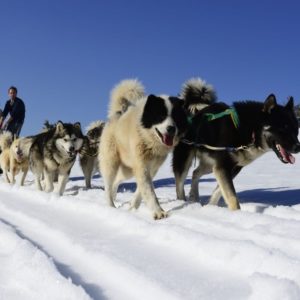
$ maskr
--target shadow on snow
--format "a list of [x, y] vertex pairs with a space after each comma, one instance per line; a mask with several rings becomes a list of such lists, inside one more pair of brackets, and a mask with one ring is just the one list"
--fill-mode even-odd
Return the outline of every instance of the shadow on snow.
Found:
[[[287, 187], [280, 187], [276, 188], [254, 189], [242, 191], [237, 193], [240, 203], [254, 203], [275, 206], [279, 205], [290, 206], [300, 204], [300, 189], [296, 189], [292, 190]], [[166, 178], [155, 180], [153, 182], [155, 188], [167, 187], [176, 188], [175, 179], [172, 177]], [[119, 185], [118, 192], [134, 192], [136, 188], [136, 182], [126, 182]], [[201, 203], [205, 205], [209, 200], [209, 195], [201, 195]], [[70, 180], [73, 181], [84, 181], [84, 176], [78, 176], [76, 177], [71, 177]], [[201, 179], [198, 183], [209, 182], [214, 182], [217, 180], [210, 178], [206, 179]], [[186, 179], [184, 184], [189, 187], [191, 183], [191, 179]], [[93, 178], [95, 179], [99, 179], [101, 175], [94, 175]], [[220, 202], [220, 206], [225, 206], [223, 199]], [[201, 186], [200, 188], [200, 195], [201, 193]], [[79, 186], [76, 188], [80, 188]], [[102, 189], [104, 188], [100, 187]]]
[[239, 192], [238, 195], [241, 203], [247, 203], [249, 202], [269, 205], [276, 206], [280, 205], [289, 206], [300, 204], [300, 189], [296, 189], [290, 190], [292, 189], [283, 190], [284, 186], [279, 188], [261, 189], [255, 189]]

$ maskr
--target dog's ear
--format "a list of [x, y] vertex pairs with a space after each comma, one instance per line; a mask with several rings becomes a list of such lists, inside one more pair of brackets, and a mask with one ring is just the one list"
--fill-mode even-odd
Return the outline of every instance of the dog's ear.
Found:
[[30, 137], [25, 137], [20, 139], [20, 144], [22, 149], [25, 156], [27, 157], [29, 156], [29, 152], [32, 145], [34, 141], [34, 138]]
[[64, 126], [63, 122], [59, 120], [56, 124], [56, 131], [57, 133], [63, 131], [64, 130]]
[[156, 101], [158, 97], [152, 94], [150, 94], [147, 99], [147, 101]]
[[80, 122], [76, 122], [75, 124], [74, 122], [74, 127], [79, 130], [81, 130], [81, 126]]
[[180, 97], [170, 96], [169, 99], [172, 104], [174, 104], [181, 101], [184, 102], [183, 99], [179, 98]]
[[178, 98], [178, 100], [176, 102], [177, 105], [183, 107], [184, 107], [185, 101], [182, 99]]
[[81, 126], [80, 122], [77, 122], [73, 124], [73, 126], [76, 132], [77, 132], [77, 136], [79, 137], [83, 137], [83, 132], [82, 134]]
[[263, 111], [267, 113], [271, 113], [272, 110], [277, 104], [276, 98], [274, 94], [270, 94], [267, 98], [264, 103]]
[[290, 110], [293, 111], [294, 111], [294, 99], [291, 95], [288, 99], [288, 101], [285, 107]]

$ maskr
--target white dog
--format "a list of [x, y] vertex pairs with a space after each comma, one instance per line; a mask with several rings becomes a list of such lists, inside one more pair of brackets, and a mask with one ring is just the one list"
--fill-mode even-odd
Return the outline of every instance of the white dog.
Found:
[[144, 88], [140, 82], [136, 80], [124, 80], [112, 90], [109, 112], [108, 116], [109, 120], [103, 129], [99, 151], [100, 170], [104, 180], [105, 188], [109, 204], [113, 207], [119, 183], [124, 180], [135, 176], [137, 183], [137, 189], [130, 207], [134, 208], [138, 208], [143, 197], [152, 212], [155, 219], [159, 219], [167, 216], [166, 212], [161, 208], [155, 193], [152, 180], [169, 153], [178, 142], [186, 129], [187, 121], [185, 113], [183, 109], [183, 101], [174, 97], [149, 95], [145, 97]]
[[2, 150], [0, 157], [0, 165], [3, 171], [6, 181], [13, 184], [15, 183], [15, 176], [21, 172], [22, 172], [22, 176], [20, 181], [20, 185], [23, 186], [27, 174], [29, 169], [29, 150], [31, 146], [32, 142], [32, 138], [18, 138], [14, 140], [10, 132], [4, 132], [0, 137], [0, 146]]
[[0, 159], [0, 166], [3, 172], [4, 177], [6, 181], [6, 182], [10, 183], [9, 173], [10, 169], [10, 147], [13, 141], [13, 137], [11, 133], [8, 131], [6, 131], [0, 134], [0, 146], [1, 150]]

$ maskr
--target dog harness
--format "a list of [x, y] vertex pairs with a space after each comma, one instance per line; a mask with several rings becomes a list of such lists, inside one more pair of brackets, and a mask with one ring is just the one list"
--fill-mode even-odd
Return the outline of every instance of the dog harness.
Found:
[[[249, 145], [242, 145], [238, 147], [233, 147], [229, 146], [219, 147], [213, 146], [203, 143], [199, 143], [187, 140], [188, 139], [183, 139], [180, 141], [186, 144], [191, 145], [192, 145], [196, 147], [203, 147], [210, 150], [217, 151], [221, 151], [236, 152], [240, 150], [245, 150], [254, 145], [254, 136], [252, 136], [253, 140], [253, 142]], [[204, 115], [207, 121], [209, 122], [223, 117], [228, 115], [230, 116], [232, 121], [235, 128], [238, 129], [238, 128], [240, 124], [239, 117], [237, 113], [235, 108], [232, 107], [227, 109], [222, 112], [214, 114], [212, 113], [205, 113]], [[192, 118], [191, 116], [188, 120], [189, 123], [192, 124]]]
[[254, 145], [255, 144], [251, 144], [247, 146], [246, 145], [242, 145], [238, 147], [233, 147], [229, 146], [219, 147], [208, 145], [209, 144], [199, 143], [193, 142], [186, 139], [182, 139], [181, 142], [182, 142], [189, 145], [197, 147], [203, 147], [210, 150], [217, 151], [238, 152], [236, 151], [242, 150], [246, 150], [250, 147]]
[[98, 148], [97, 150], [98, 146], [96, 149], [94, 149], [90, 146], [98, 145], [100, 142], [98, 141], [96, 142], [90, 143], [90, 141], [86, 147], [86, 145], [82, 147], [80, 151], [78, 152], [82, 155], [83, 155], [91, 157], [96, 157], [98, 154]]
[[236, 108], [229, 108], [224, 111], [219, 113], [214, 114], [212, 113], [206, 113], [205, 115], [207, 119], [207, 121], [212, 121], [223, 117], [227, 115], [231, 115], [230, 116], [234, 125], [236, 129], [239, 127], [239, 118], [237, 113], [235, 109]]

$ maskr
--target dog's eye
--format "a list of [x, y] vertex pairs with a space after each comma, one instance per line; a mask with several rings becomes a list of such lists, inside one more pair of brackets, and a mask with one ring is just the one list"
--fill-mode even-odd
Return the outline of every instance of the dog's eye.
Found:
[[74, 143], [77, 139], [78, 138], [73, 138], [72, 140]]
[[65, 137], [64, 140], [64, 142], [67, 142], [68, 141]]

